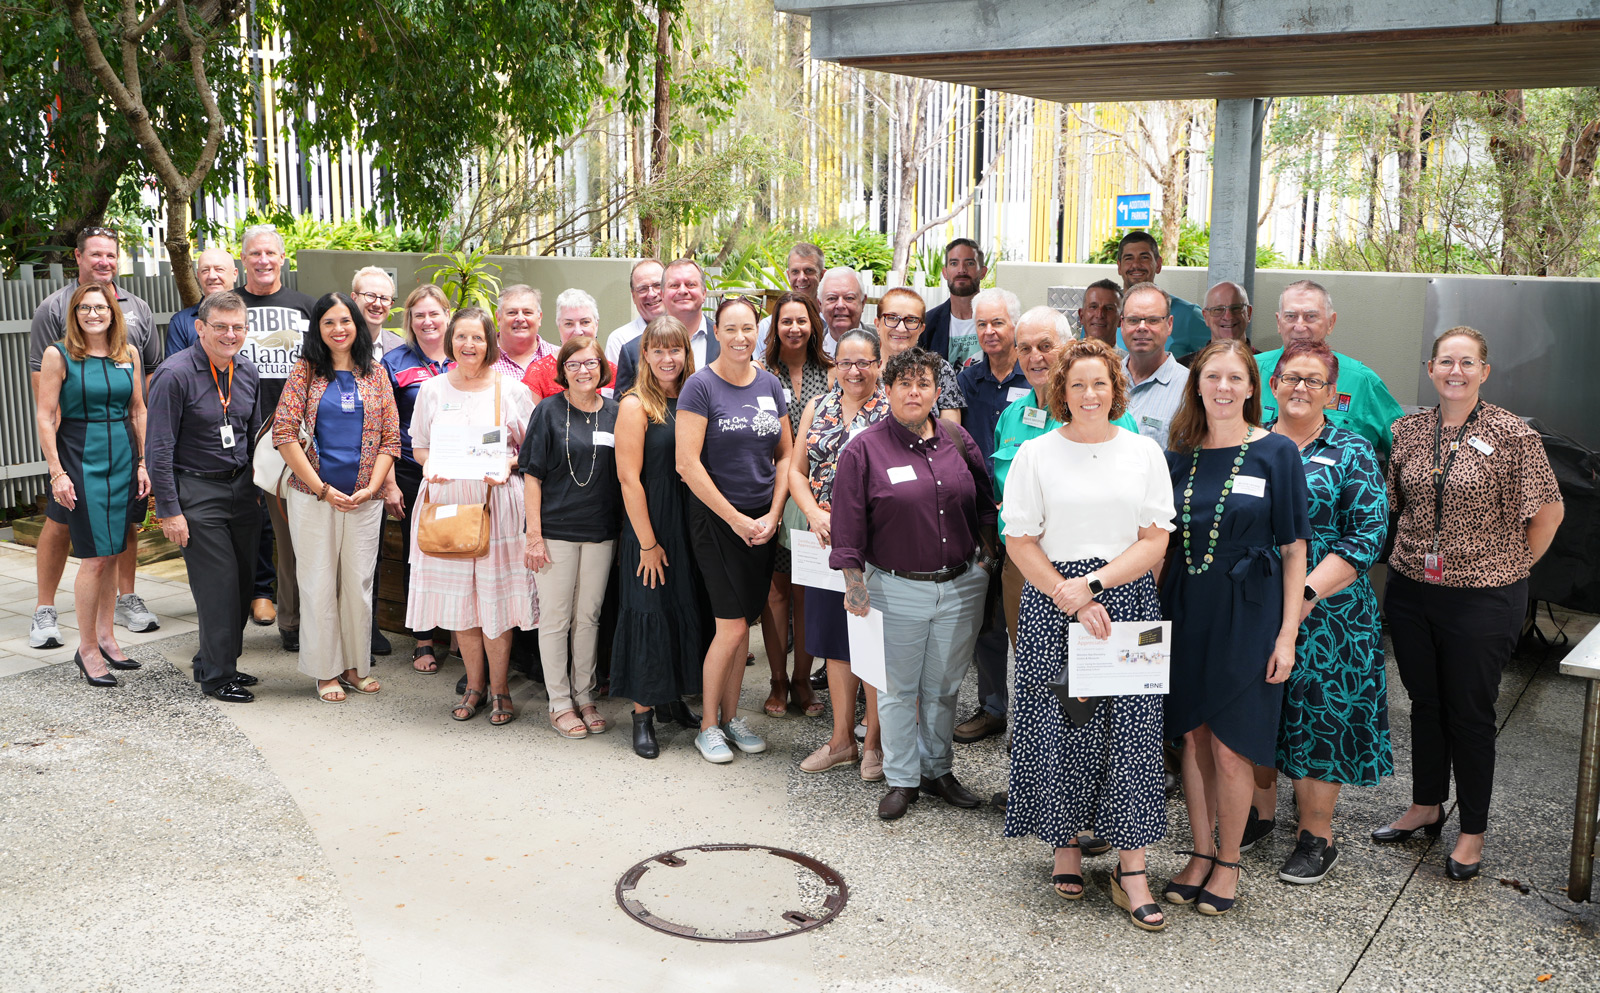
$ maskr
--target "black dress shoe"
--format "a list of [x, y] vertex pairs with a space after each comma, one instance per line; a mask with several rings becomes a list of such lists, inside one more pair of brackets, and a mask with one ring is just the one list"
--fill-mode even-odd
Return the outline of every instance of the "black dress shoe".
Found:
[[891, 787], [880, 802], [878, 813], [879, 818], [886, 821], [898, 819], [906, 813], [910, 805], [918, 799], [918, 790], [910, 787]]
[[136, 660], [129, 658], [114, 658], [108, 655], [102, 653], [102, 657], [111, 669], [122, 670], [137, 670], [142, 668], [142, 663]]
[[691, 710], [684, 700], [678, 699], [654, 709], [666, 720], [670, 720], [687, 729], [699, 730], [701, 718]]
[[248, 690], [234, 682], [230, 681], [212, 690], [207, 690], [206, 695], [223, 702], [236, 703], [248, 703], [254, 701], [254, 695]]
[[938, 796], [951, 805], [963, 808], [975, 808], [981, 805], [981, 800], [960, 784], [950, 772], [935, 779], [922, 778], [920, 787], [922, 792]]
[[655, 736], [653, 720], [654, 712], [648, 710], [642, 713], [633, 712], [633, 748], [636, 754], [643, 758], [653, 759], [659, 756], [659, 747]]
[[1446, 875], [1453, 881], [1467, 881], [1478, 875], [1481, 868], [1481, 861], [1469, 865], [1458, 862], [1452, 857], [1447, 857]]
[[1429, 824], [1423, 825], [1419, 828], [1407, 829], [1397, 829], [1387, 825], [1374, 829], [1370, 835], [1374, 842], [1385, 844], [1398, 843], [1408, 840], [1420, 829], [1430, 838], [1437, 838], [1441, 835], [1444, 817], [1441, 809], [1440, 818]]
[[80, 654], [75, 652], [74, 661], [87, 683], [92, 686], [99, 687], [110, 687], [119, 685], [117, 678], [109, 671], [103, 676], [92, 676], [88, 674]]
[[259, 679], [253, 675], [237, 670], [235, 675], [231, 681], [242, 687], [251, 687], [259, 684]]
[[371, 634], [371, 642], [370, 646], [372, 654], [386, 656], [392, 653], [392, 645], [389, 640], [374, 623]]
[[280, 637], [284, 651], [298, 652], [300, 647], [299, 633], [298, 629], [280, 629]]
[[463, 694], [466, 692], [468, 679], [467, 675], [463, 674], [456, 685], [455, 691], [458, 696]]

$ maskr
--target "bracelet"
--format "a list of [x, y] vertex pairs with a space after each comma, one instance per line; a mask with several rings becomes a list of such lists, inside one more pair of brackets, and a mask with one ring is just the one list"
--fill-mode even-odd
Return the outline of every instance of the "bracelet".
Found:
[[50, 483], [53, 484], [59, 477], [68, 475], [67, 470], [62, 470], [50, 476]]
[[659, 539], [656, 543], [651, 546], [647, 547], [643, 547], [640, 549], [641, 553], [648, 551], [653, 550], [660, 547]]
[[331, 486], [329, 482], [324, 481], [321, 492], [318, 495], [318, 501], [324, 501]]

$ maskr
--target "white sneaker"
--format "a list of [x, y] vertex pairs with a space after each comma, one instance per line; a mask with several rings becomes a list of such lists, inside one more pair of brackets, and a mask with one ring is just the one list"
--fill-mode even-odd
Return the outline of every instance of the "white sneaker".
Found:
[[765, 751], [768, 747], [766, 741], [751, 731], [745, 718], [734, 718], [721, 725], [726, 735], [739, 750], [747, 754], [757, 754]]
[[47, 649], [61, 647], [62, 643], [59, 628], [57, 611], [54, 606], [39, 606], [32, 615], [29, 634], [29, 646], [35, 649]]
[[159, 629], [159, 620], [153, 612], [149, 611], [142, 598], [135, 594], [125, 594], [117, 598], [114, 616], [115, 623], [122, 626], [135, 633], [142, 633]]
[[712, 763], [721, 764], [732, 762], [734, 756], [727, 744], [726, 737], [722, 729], [714, 726], [699, 732], [693, 742], [704, 759]]

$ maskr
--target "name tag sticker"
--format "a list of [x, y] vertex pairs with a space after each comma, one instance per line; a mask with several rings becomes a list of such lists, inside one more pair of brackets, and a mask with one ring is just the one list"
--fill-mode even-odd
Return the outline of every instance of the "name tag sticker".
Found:
[[120, 370], [130, 370], [134, 367], [132, 362], [118, 362], [114, 363], [115, 367]]
[[1261, 498], [1265, 496], [1266, 481], [1264, 477], [1244, 475], [1240, 475], [1234, 478], [1233, 492], [1249, 496]]
[[1337, 466], [1337, 460], [1327, 456], [1318, 455], [1309, 457], [1311, 462], [1329, 466]]
[[1023, 423], [1029, 426], [1041, 428], [1045, 426], [1047, 421], [1046, 412], [1042, 409], [1035, 407], [1025, 407], [1023, 415]]
[[435, 514], [435, 519], [440, 520], [447, 519], [456, 516], [458, 510], [457, 505], [441, 505], [437, 507]]
[[1158, 418], [1147, 416], [1141, 416], [1140, 421], [1141, 427], [1148, 427], [1155, 430], [1161, 430], [1164, 425], [1164, 421]]
[[784, 388], [783, 393], [786, 403], [793, 403], [794, 398], [792, 390], [789, 388]]
[[1012, 387], [1008, 389], [1007, 398], [1007, 403], [1009, 404], [1029, 395], [1032, 391], [1031, 387]]
[[610, 432], [595, 431], [593, 434], [594, 444], [598, 446], [609, 447], [614, 447], [614, 434]]
[[1468, 444], [1484, 455], [1491, 455], [1494, 451], [1494, 447], [1479, 437], [1475, 436], [1468, 440]]
[[236, 445], [234, 429], [231, 424], [225, 424], [220, 427], [219, 433], [221, 441], [221, 446], [225, 449], [231, 449]]
[[441, 405], [441, 412], [453, 412], [462, 410], [464, 406], [464, 402], [446, 402]]
[[775, 412], [777, 408], [775, 400], [769, 395], [762, 395], [757, 397], [757, 403], [760, 410], [770, 412]]
[[915, 480], [916, 476], [915, 467], [908, 465], [889, 468], [887, 472], [889, 481], [893, 484], [898, 484]]

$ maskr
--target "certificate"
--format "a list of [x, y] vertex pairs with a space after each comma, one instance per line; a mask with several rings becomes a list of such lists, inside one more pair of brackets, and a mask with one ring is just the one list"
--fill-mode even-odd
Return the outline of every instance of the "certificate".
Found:
[[455, 479], [481, 480], [486, 476], [505, 477], [507, 469], [506, 432], [504, 426], [462, 425], [436, 424], [431, 431], [427, 471], [429, 475]]
[[846, 587], [842, 571], [830, 569], [828, 565], [829, 549], [823, 546], [817, 536], [811, 531], [799, 529], [790, 529], [790, 545], [792, 565], [791, 578], [792, 583], [804, 586], [844, 593]]
[[1168, 694], [1170, 686], [1171, 621], [1150, 621], [1146, 622], [1111, 622], [1111, 636], [1103, 641], [1091, 635], [1083, 624], [1074, 622], [1069, 625], [1068, 644], [1068, 683], [1075, 697]]
[[852, 673], [881, 692], [886, 692], [886, 659], [884, 643], [883, 614], [879, 609], [869, 607], [867, 617], [860, 617], [846, 610], [847, 628], [851, 658], [850, 665]]

